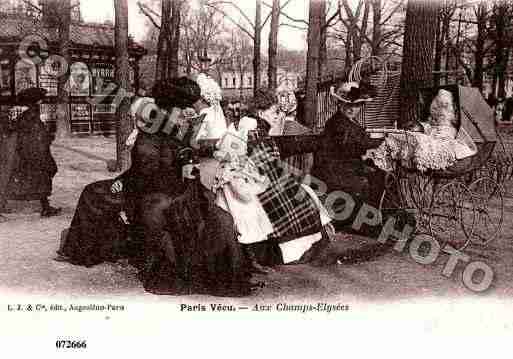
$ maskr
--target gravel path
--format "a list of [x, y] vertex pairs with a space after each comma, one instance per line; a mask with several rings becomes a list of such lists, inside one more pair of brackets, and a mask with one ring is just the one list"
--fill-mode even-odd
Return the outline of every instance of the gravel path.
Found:
[[[59, 141], [52, 149], [59, 166], [59, 172], [54, 182], [52, 204], [64, 207], [64, 214], [58, 218], [41, 219], [37, 213], [38, 203], [10, 203], [18, 212], [8, 215], [10, 221], [0, 224], [0, 287], [3, 293], [11, 292], [45, 296], [58, 295], [81, 298], [108, 296], [112, 297], [161, 301], [173, 299], [150, 295], [144, 292], [132, 267], [118, 264], [104, 264], [89, 269], [51, 260], [59, 244], [59, 233], [68, 226], [81, 190], [87, 183], [116, 176], [106, 170], [106, 160], [111, 159], [115, 146], [113, 139], [93, 137]], [[510, 269], [513, 258], [513, 244], [511, 239], [513, 231], [512, 216], [513, 200], [508, 198], [504, 232], [501, 238], [485, 248], [471, 247], [467, 252], [472, 259], [485, 261], [495, 270], [496, 278], [491, 290], [479, 295], [468, 290], [461, 282], [462, 266], [458, 266], [454, 274], [448, 279], [441, 274], [448, 259], [448, 255], [441, 255], [435, 263], [427, 266], [418, 264], [409, 256], [407, 250], [400, 254], [392, 250], [384, 255], [367, 262], [337, 265], [323, 268], [314, 268], [306, 265], [284, 266], [267, 276], [258, 278], [267, 282], [266, 287], [240, 302], [249, 302], [262, 298], [281, 300], [285, 298], [351, 298], [364, 301], [395, 300], [413, 301], [417, 298], [435, 297], [488, 296], [510, 296], [513, 292], [513, 275]], [[372, 240], [357, 237], [357, 241], [347, 241], [339, 245], [351, 248]]]

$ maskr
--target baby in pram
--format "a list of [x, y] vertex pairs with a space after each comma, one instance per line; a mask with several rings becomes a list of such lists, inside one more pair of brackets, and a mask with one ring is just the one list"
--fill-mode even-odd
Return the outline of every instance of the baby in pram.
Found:
[[423, 172], [429, 170], [444, 170], [456, 163], [456, 161], [477, 154], [477, 147], [466, 131], [459, 125], [454, 105], [454, 100], [451, 92], [441, 89], [433, 100], [430, 106], [430, 115], [426, 123], [422, 123], [421, 132], [407, 131], [399, 133], [390, 133], [378, 148], [367, 151], [363, 159], [371, 159], [378, 168], [387, 171], [392, 171], [398, 162], [403, 167], [419, 170]]

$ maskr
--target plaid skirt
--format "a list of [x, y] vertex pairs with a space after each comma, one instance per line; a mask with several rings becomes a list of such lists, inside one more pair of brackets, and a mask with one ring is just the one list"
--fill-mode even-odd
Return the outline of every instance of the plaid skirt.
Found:
[[262, 175], [266, 175], [269, 180], [269, 185], [266, 191], [258, 195], [258, 197], [273, 226], [274, 232], [270, 235], [270, 239], [274, 239], [280, 242], [291, 240], [301, 236], [311, 234], [321, 230], [320, 211], [315, 202], [303, 188], [298, 178], [292, 173], [287, 170], [286, 162], [280, 159], [280, 154], [275, 142], [271, 139], [266, 139], [253, 147], [250, 157], [254, 162]]

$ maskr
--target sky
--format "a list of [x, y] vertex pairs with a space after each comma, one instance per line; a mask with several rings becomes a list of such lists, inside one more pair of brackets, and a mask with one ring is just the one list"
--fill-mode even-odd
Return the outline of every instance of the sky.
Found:
[[[114, 17], [113, 0], [81, 0], [81, 9], [84, 20], [90, 22], [103, 22], [106, 20], [114, 21]], [[290, 49], [300, 50], [306, 48], [306, 32], [286, 26], [280, 26], [278, 43]], [[140, 40], [145, 36], [147, 23], [144, 15], [140, 13], [137, 4], [137, 0], [128, 0], [129, 12], [129, 32], [133, 35], [136, 40]], [[308, 13], [308, 0], [291, 0], [284, 11], [291, 17], [301, 19], [307, 19]], [[250, 18], [254, 19], [255, 7], [255, 0], [233, 0]], [[264, 4], [262, 10], [262, 18], [265, 19], [269, 10]], [[235, 10], [227, 10], [234, 18], [240, 18], [239, 13]], [[267, 39], [269, 26], [267, 25], [262, 34], [262, 40]], [[261, 41], [264, 49], [267, 41]], [[271, 0], [264, 0], [265, 3], [271, 3]], [[303, 24], [299, 23], [295, 25], [303, 26]], [[194, 3], [196, 0], [189, 0]], [[282, 19], [283, 23], [287, 19]]]

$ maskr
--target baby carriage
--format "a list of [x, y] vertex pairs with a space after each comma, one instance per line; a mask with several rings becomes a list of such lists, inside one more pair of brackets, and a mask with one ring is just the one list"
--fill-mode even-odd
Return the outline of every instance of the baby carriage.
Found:
[[503, 177], [497, 164], [492, 161], [494, 150], [499, 139], [496, 129], [492, 110], [487, 104], [478, 89], [456, 85], [450, 85], [434, 88], [424, 89], [419, 92], [419, 100], [422, 106], [428, 109], [431, 102], [440, 89], [450, 91], [454, 99], [456, 115], [459, 120], [458, 132], [465, 131], [472, 138], [478, 150], [475, 155], [459, 160], [451, 166], [443, 170], [430, 170], [422, 172], [400, 163], [395, 166], [393, 171], [388, 174], [379, 206], [381, 211], [385, 211], [399, 208], [414, 214], [417, 224], [417, 232], [431, 235], [438, 241], [442, 248], [448, 244], [457, 249], [462, 250], [470, 244], [485, 245], [500, 235], [504, 216], [503, 188], [501, 184]]

